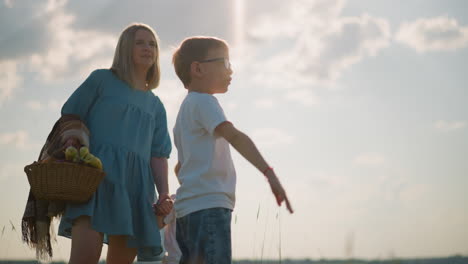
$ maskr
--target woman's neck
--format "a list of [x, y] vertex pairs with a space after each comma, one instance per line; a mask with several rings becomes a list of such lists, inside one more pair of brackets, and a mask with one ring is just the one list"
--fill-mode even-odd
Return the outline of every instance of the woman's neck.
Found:
[[133, 76], [134, 77], [133, 79], [135, 87], [135, 89], [146, 91], [147, 89], [146, 75], [147, 71], [141, 71], [135, 70]]

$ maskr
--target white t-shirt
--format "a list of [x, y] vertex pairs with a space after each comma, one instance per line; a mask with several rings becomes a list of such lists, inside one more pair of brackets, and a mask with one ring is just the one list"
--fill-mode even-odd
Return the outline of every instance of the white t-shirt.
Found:
[[233, 209], [235, 202], [235, 195], [236, 175], [230, 152], [229, 143], [223, 138], [214, 134], [217, 126], [227, 120], [217, 99], [212, 95], [203, 93], [189, 92], [181, 105], [174, 129], [174, 141], [178, 151], [178, 159], [181, 165], [178, 176], [180, 186], [177, 191], [177, 199], [174, 206], [177, 218], [182, 217], [190, 213], [204, 209], [219, 207]]

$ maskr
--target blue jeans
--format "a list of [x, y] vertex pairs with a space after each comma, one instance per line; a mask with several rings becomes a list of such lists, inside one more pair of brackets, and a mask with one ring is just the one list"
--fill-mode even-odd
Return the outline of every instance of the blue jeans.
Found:
[[232, 263], [231, 245], [231, 218], [232, 210], [224, 208], [211, 208], [194, 212], [177, 219], [176, 224], [176, 239], [182, 253], [179, 264], [197, 264], [201, 263], [208, 264], [228, 264]]

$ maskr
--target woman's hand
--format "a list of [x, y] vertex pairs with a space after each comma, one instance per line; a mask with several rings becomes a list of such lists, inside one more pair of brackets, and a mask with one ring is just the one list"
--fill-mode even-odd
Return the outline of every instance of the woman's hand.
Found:
[[153, 204], [153, 208], [156, 215], [167, 215], [172, 211], [173, 207], [173, 201], [168, 194], [161, 194], [158, 199], [157, 203]]

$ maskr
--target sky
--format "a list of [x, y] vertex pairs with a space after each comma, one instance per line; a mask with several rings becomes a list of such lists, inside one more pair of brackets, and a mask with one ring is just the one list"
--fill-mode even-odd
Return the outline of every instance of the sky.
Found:
[[[233, 258], [237, 259], [334, 258], [359, 258], [376, 259], [449, 256], [457, 254], [468, 255], [468, 161], [468, 98], [466, 69], [468, 65], [468, 2], [463, 0], [347, 0], [230, 0], [181, 0], [177, 1], [133, 0], [68, 1], [64, 0], [1, 0], [0, 5], [0, 216], [0, 259], [16, 259], [33, 258], [35, 254], [20, 239], [20, 223], [29, 188], [23, 167], [35, 161], [52, 126], [59, 117], [62, 104], [94, 69], [110, 67], [119, 34], [131, 22], [144, 22], [155, 29], [161, 41], [162, 84], [153, 92], [163, 101], [167, 111], [169, 130], [173, 128], [178, 108], [186, 92], [174, 73], [171, 61], [172, 50], [185, 38], [196, 35], [216, 36], [228, 40], [234, 73], [229, 92], [218, 96], [228, 118], [239, 129], [251, 137], [284, 184], [295, 211], [293, 215], [276, 206], [266, 181], [258, 171], [233, 150], [233, 158], [238, 176], [236, 205], [232, 223]], [[54, 260], [68, 260], [71, 241], [59, 237], [54, 245]], [[169, 176], [170, 189], [173, 194], [179, 185], [172, 171]], [[176, 163], [177, 152], [175, 148], [168, 162], [172, 168]]]

